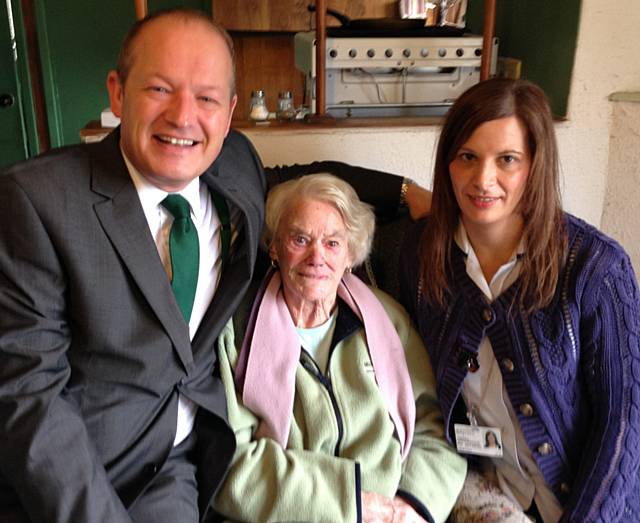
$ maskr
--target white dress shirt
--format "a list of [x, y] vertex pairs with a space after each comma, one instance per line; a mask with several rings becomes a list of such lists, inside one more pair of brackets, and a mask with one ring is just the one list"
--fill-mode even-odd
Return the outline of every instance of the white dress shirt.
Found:
[[[489, 459], [495, 471], [501, 489], [524, 509], [528, 509], [534, 499], [544, 523], [556, 523], [562, 515], [562, 507], [553, 493], [547, 486], [527, 444], [503, 381], [499, 365], [493, 352], [489, 338], [485, 336], [481, 342], [478, 356], [479, 368], [477, 372], [468, 374], [464, 381], [462, 394], [468, 409], [472, 409], [479, 425], [494, 427], [501, 430], [503, 457]], [[524, 252], [522, 242], [508, 261], [497, 270], [490, 283], [486, 281], [477, 257], [469, 240], [462, 222], [460, 222], [455, 238], [456, 243], [466, 255], [466, 269], [469, 276], [490, 301], [497, 299], [503, 291], [516, 281], [522, 264], [518, 256]]]
[[[220, 223], [208, 189], [197, 177], [178, 193], [189, 202], [191, 209], [191, 218], [196, 228], [199, 241], [200, 256], [198, 279], [194, 302], [189, 324], [190, 340], [194, 337], [200, 323], [212, 299], [218, 284], [221, 266]], [[172, 274], [169, 241], [170, 230], [173, 222], [173, 216], [160, 204], [169, 193], [162, 190], [153, 185], [136, 170], [123, 153], [124, 158], [138, 195], [160, 258], [170, 281]], [[180, 394], [178, 409], [176, 435], [174, 441], [174, 446], [179, 444], [190, 434], [194, 424], [197, 405]]]

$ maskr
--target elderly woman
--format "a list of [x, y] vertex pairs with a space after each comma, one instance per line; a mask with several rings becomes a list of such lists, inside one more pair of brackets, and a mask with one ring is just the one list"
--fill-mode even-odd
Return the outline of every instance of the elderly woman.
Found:
[[265, 237], [274, 270], [269, 272], [256, 296], [241, 350], [236, 348], [241, 337], [230, 324], [219, 340], [220, 371], [227, 390], [229, 419], [235, 431], [238, 447], [228, 476], [216, 499], [216, 510], [229, 519], [254, 522], [280, 521], [355, 522], [444, 522], [464, 481], [466, 464], [444, 440], [443, 421], [436, 401], [433, 376], [426, 351], [403, 309], [386, 294], [366, 287], [350, 270], [367, 258], [374, 230], [374, 218], [371, 209], [360, 201], [349, 185], [330, 175], [315, 175], [281, 184], [268, 194]]
[[[543, 523], [640, 521], [640, 484], [637, 477], [640, 460], [640, 295], [630, 260], [618, 244], [582, 220], [561, 211], [557, 149], [550, 107], [542, 90], [529, 82], [495, 79], [478, 84], [462, 95], [449, 111], [440, 136], [435, 166], [431, 215], [408, 234], [403, 259], [403, 301], [415, 319], [431, 357], [438, 383], [439, 400], [447, 423], [447, 436], [461, 451], [484, 454], [478, 468], [523, 511]], [[502, 448], [490, 454], [477, 451], [485, 446], [481, 435], [491, 429]], [[472, 519], [466, 516], [459, 521], [494, 521], [488, 517]], [[479, 497], [462, 496], [473, 503]]]

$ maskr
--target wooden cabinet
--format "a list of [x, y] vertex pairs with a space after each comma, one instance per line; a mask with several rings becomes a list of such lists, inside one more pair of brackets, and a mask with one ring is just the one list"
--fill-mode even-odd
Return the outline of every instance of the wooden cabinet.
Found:
[[[295, 68], [294, 53], [294, 33], [315, 29], [315, 15], [307, 10], [307, 4], [314, 4], [316, 0], [212, 0], [212, 17], [229, 31], [234, 41], [236, 53], [238, 104], [233, 120], [246, 120], [248, 116], [248, 107], [252, 90], [263, 89], [266, 94], [267, 107], [275, 112], [279, 91], [289, 90], [293, 92], [296, 107], [303, 103], [304, 85], [304, 75]], [[345, 14], [351, 18], [380, 18], [397, 16], [397, 2], [393, 0], [328, 0], [328, 7]], [[327, 16], [327, 25], [341, 25], [335, 18]]]
[[[307, 31], [314, 28], [315, 17], [307, 9], [307, 5], [314, 4], [316, 0], [213, 0], [212, 7], [213, 17], [229, 31], [283, 31], [288, 32]], [[351, 18], [378, 18], [398, 16], [398, 3], [394, 0], [328, 0], [328, 7], [344, 14]], [[340, 25], [333, 17], [329, 17], [327, 21], [328, 25]]]
[[296, 108], [303, 104], [304, 84], [304, 75], [295, 68], [294, 56], [293, 33], [275, 33], [231, 32], [236, 52], [236, 67], [238, 104], [234, 114], [234, 120], [246, 120], [248, 116], [251, 91], [261, 89], [265, 91], [267, 108], [275, 112], [279, 91], [292, 91]]

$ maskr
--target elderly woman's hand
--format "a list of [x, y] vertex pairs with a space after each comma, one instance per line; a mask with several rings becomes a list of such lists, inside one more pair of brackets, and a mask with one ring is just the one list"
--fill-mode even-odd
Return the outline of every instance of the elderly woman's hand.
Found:
[[396, 496], [393, 500], [393, 505], [394, 511], [392, 523], [427, 523], [415, 510], [411, 505], [406, 502], [403, 498]]
[[400, 497], [389, 498], [380, 494], [369, 492], [362, 492], [361, 496], [363, 517], [363, 523], [425, 523], [425, 520], [415, 511], [413, 507]]
[[394, 508], [393, 504], [394, 500], [385, 496], [376, 493], [363, 491], [361, 494], [362, 512], [362, 519], [363, 523], [388, 523], [393, 522]]

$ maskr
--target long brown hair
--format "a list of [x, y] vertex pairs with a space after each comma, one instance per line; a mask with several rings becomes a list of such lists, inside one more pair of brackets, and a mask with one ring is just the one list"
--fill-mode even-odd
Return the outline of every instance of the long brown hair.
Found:
[[435, 164], [431, 216], [421, 239], [419, 250], [421, 262], [421, 287], [426, 299], [434, 305], [445, 306], [451, 277], [447, 272], [460, 212], [454, 193], [448, 167], [462, 146], [479, 126], [486, 122], [515, 115], [527, 128], [531, 165], [520, 207], [524, 220], [523, 240], [525, 249], [520, 277], [521, 281], [520, 306], [528, 314], [549, 304], [552, 300], [567, 250], [566, 228], [562, 214], [559, 181], [558, 153], [551, 112], [547, 98], [542, 89], [530, 82], [522, 80], [490, 79], [474, 86], [461, 95], [448, 112], [439, 139]]

